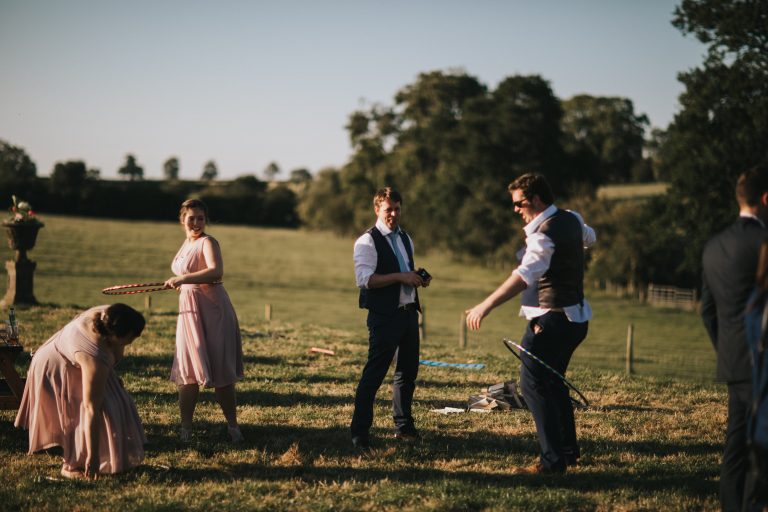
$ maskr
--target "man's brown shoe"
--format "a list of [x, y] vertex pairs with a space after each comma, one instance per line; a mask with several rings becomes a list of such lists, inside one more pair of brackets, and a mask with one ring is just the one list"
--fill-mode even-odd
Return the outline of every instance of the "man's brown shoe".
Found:
[[547, 468], [539, 462], [525, 467], [519, 467], [513, 468], [512, 472], [513, 474], [536, 475], [563, 474], [566, 472], [566, 468]]

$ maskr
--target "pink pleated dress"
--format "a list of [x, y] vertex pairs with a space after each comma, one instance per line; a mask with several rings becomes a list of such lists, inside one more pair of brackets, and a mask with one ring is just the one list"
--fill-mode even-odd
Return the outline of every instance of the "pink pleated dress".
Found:
[[106, 364], [110, 369], [107, 379], [102, 408], [99, 441], [99, 473], [118, 473], [139, 465], [144, 460], [144, 445], [147, 441], [135, 404], [114, 371], [114, 357], [111, 351], [96, 344], [97, 336], [92, 327], [93, 314], [107, 310], [107, 305], [92, 308], [78, 316], [54, 335], [35, 352], [31, 362], [21, 403], [14, 425], [29, 430], [29, 454], [58, 445], [63, 449], [64, 469], [71, 471], [84, 470], [86, 461], [86, 449], [85, 410], [82, 406], [83, 398], [82, 372], [75, 360], [75, 353], [83, 352]]
[[[179, 304], [179, 313], [176, 336], [176, 350], [170, 379], [178, 385], [195, 384], [211, 387], [225, 387], [238, 381], [243, 376], [242, 347], [240, 331], [237, 317], [233, 306], [222, 283], [215, 284], [183, 284], [180, 289]], [[203, 251], [204, 241], [208, 239], [215, 244], [219, 243], [213, 238], [207, 235], [184, 243], [173, 260], [171, 268], [175, 275], [182, 275], [207, 268]]]

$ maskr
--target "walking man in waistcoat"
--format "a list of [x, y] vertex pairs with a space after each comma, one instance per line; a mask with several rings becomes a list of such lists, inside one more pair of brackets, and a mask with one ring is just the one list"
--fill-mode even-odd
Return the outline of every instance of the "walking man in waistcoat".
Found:
[[[521, 293], [521, 315], [529, 320], [521, 345], [564, 376], [573, 353], [586, 336], [592, 311], [583, 294], [584, 248], [595, 242], [595, 235], [578, 214], [556, 208], [550, 186], [542, 175], [529, 173], [519, 177], [508, 186], [515, 210], [525, 221], [526, 244], [520, 264], [502, 284], [481, 303], [466, 311], [468, 328], [478, 330], [483, 319], [491, 310]], [[532, 466], [514, 469], [515, 473], [564, 473], [568, 465], [574, 465], [579, 455], [572, 402], [566, 385], [542, 365], [523, 353], [520, 379], [523, 396], [533, 416], [540, 445], [540, 460]]]
[[421, 286], [428, 286], [431, 278], [424, 279], [414, 270], [413, 243], [409, 235], [400, 229], [402, 196], [396, 191], [389, 187], [377, 191], [372, 201], [378, 222], [358, 239], [354, 246], [354, 260], [356, 281], [360, 291], [360, 307], [368, 309], [367, 325], [369, 332], [369, 344], [368, 359], [356, 391], [354, 412], [351, 424], [352, 446], [364, 451], [370, 449], [369, 431], [372, 425], [375, 396], [394, 358], [395, 368], [393, 387], [393, 415], [396, 438], [411, 442], [419, 440], [419, 434], [414, 424], [411, 408], [419, 362], [419, 338], [418, 321], [419, 301], [416, 289]]
[[710, 239], [705, 246], [702, 259], [703, 273], [701, 304], [701, 316], [717, 354], [717, 380], [726, 382], [728, 389], [728, 418], [720, 477], [720, 500], [723, 511], [739, 511], [743, 509], [746, 492], [751, 490], [752, 483], [748, 477], [747, 427], [752, 398], [751, 365], [745, 327], [745, 311], [750, 294], [754, 288], [760, 245], [768, 234], [768, 172], [764, 166], [742, 173], [736, 184], [736, 197], [739, 208], [739, 216], [733, 224]]

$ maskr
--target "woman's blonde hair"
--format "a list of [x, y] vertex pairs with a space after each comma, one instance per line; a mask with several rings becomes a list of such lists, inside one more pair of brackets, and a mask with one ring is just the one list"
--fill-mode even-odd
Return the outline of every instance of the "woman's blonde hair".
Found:
[[208, 207], [202, 200], [196, 199], [186, 199], [182, 204], [180, 209], [179, 218], [181, 223], [184, 224], [184, 216], [188, 210], [197, 209], [203, 211], [205, 218], [206, 223], [209, 223]]

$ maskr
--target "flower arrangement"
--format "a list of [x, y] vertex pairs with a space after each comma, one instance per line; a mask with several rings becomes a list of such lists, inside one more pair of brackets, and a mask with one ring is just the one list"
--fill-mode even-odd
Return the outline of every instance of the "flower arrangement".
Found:
[[3, 224], [17, 224], [36, 225], [43, 226], [42, 222], [37, 217], [31, 206], [28, 202], [19, 199], [14, 195], [12, 195], [13, 205], [9, 208], [10, 216]]

